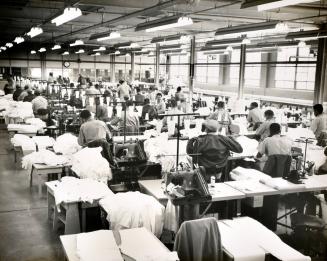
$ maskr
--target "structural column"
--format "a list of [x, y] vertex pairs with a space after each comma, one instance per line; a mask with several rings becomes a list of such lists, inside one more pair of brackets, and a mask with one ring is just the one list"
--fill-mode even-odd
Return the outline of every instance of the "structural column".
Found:
[[41, 80], [47, 80], [46, 69], [46, 55], [45, 53], [41, 53], [40, 55], [41, 69]]
[[244, 44], [241, 45], [240, 60], [240, 64], [239, 77], [238, 94], [237, 98], [239, 99], [243, 99], [244, 87], [245, 78], [244, 80], [245, 73], [245, 69], [246, 57], [246, 45]]
[[318, 52], [317, 59], [316, 72], [315, 79], [314, 100], [314, 104], [319, 103], [323, 104], [326, 109], [327, 105], [327, 54], [327, 40], [326, 38], [322, 38], [318, 40]]
[[134, 81], [135, 77], [135, 54], [133, 51], [131, 54], [131, 79], [130, 79], [132, 83]]
[[113, 82], [111, 83], [115, 82], [115, 55], [110, 55], [110, 82]]
[[156, 51], [155, 55], [156, 53], [155, 68], [155, 84], [158, 88], [159, 84], [159, 78], [160, 62], [160, 45], [158, 42], [156, 45]]
[[195, 36], [192, 36], [190, 43], [190, 57], [189, 74], [189, 88], [190, 98], [192, 98], [194, 88], [195, 68], [196, 55], [195, 46], [196, 48]]
[[167, 54], [166, 57], [166, 77], [167, 83], [170, 79], [170, 71], [171, 65], [170, 67], [171, 63], [171, 56]]

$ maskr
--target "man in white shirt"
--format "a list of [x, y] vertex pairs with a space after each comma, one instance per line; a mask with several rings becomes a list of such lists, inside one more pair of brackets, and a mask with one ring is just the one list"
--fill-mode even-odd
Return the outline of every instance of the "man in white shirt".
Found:
[[117, 91], [119, 94], [120, 100], [123, 101], [124, 101], [124, 97], [126, 96], [130, 97], [131, 88], [130, 87], [126, 82], [127, 81], [121, 80], [120, 79], [119, 84], [120, 84], [118, 88], [117, 87]]
[[164, 114], [166, 110], [166, 105], [165, 103], [162, 99], [162, 93], [158, 92], [156, 95], [156, 103], [155, 107], [157, 112], [157, 114]]
[[323, 133], [321, 132], [327, 131], [327, 119], [323, 112], [323, 106], [320, 104], [315, 104], [313, 107], [315, 117], [316, 117], [312, 122], [311, 126], [311, 130], [312, 130], [317, 140], [319, 140], [319, 136]]
[[247, 120], [250, 125], [249, 127], [253, 127], [253, 130], [256, 130], [256, 125], [263, 122], [264, 120], [264, 118], [262, 112], [258, 107], [258, 103], [256, 102], [252, 102], [250, 105], [249, 112], [247, 118]]
[[35, 97], [32, 101], [31, 104], [32, 102], [32, 108], [35, 115], [37, 114], [38, 109], [47, 109], [48, 103], [46, 99], [40, 95], [40, 93], [37, 89], [34, 93]]
[[262, 141], [269, 136], [270, 132], [270, 125], [275, 122], [274, 113], [272, 110], [266, 110], [264, 114], [264, 116], [266, 119], [266, 121], [262, 123], [258, 129], [256, 131], [256, 135], [260, 136], [260, 141]]
[[281, 126], [277, 123], [271, 123], [269, 128], [270, 132], [270, 136], [265, 139], [259, 144], [258, 149], [258, 153], [257, 157], [259, 158], [265, 155], [269, 156], [274, 155], [291, 155], [291, 150], [293, 143], [293, 141], [289, 138], [285, 136], [281, 136]]

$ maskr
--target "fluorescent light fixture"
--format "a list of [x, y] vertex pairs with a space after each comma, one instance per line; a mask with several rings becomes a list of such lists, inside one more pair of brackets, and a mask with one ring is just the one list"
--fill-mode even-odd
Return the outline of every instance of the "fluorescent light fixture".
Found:
[[7, 48], [3, 46], [1, 47], [0, 48], [1, 50], [5, 51]]
[[182, 40], [183, 37], [187, 37], [184, 35], [172, 35], [168, 36], [156, 37], [151, 40], [151, 43], [162, 43], [170, 41]]
[[276, 26], [279, 23], [276, 21], [271, 21], [267, 22], [255, 23], [249, 24], [236, 26], [232, 26], [223, 28], [219, 28], [214, 35], [219, 36], [233, 34], [238, 34], [243, 35], [249, 32], [254, 32], [258, 33], [259, 32], [263, 32], [269, 30], [275, 30]]
[[117, 44], [116, 47], [119, 47], [117, 48], [121, 49], [136, 48], [140, 46], [136, 43], [130, 42], [127, 43], [125, 43]]
[[57, 44], [53, 46], [52, 49], [52, 50], [56, 50], [61, 49], [61, 46]]
[[251, 42], [251, 40], [247, 38], [245, 38], [242, 40], [242, 44], [250, 44]]
[[119, 55], [120, 53], [120, 51], [118, 50], [117, 51], [116, 50], [114, 54], [116, 55]]
[[36, 54], [36, 51], [35, 50], [31, 50], [30, 54], [31, 53], [32, 54]]
[[63, 13], [59, 16], [52, 20], [51, 22], [56, 24], [56, 26], [62, 25], [63, 24], [67, 22], [77, 18], [78, 17], [82, 15], [81, 9], [73, 7], [67, 7], [69, 8], [65, 8]]
[[46, 52], [46, 48], [42, 47], [37, 51], [42, 52]]
[[242, 37], [238, 37], [240, 38], [233, 38], [218, 40], [214, 40], [208, 41], [206, 42], [206, 46], [222, 46], [235, 45], [243, 43], [241, 42], [246, 38]]
[[70, 46], [75, 46], [84, 45], [84, 42], [81, 40], [75, 40], [75, 42], [70, 44]]
[[306, 45], [305, 41], [301, 40], [298, 44], [299, 49], [300, 48], [302, 48], [306, 47]]
[[79, 54], [86, 52], [82, 49], [80, 49], [76, 52], [74, 53]]
[[28, 33], [26, 34], [32, 38], [38, 35], [43, 33], [43, 29], [39, 27], [32, 27]]
[[97, 41], [102, 41], [114, 39], [122, 37], [120, 36], [122, 35], [118, 32], [111, 32], [108, 34], [109, 33], [95, 35], [90, 37], [90, 40], [97, 39]]
[[131, 43], [130, 48], [136, 48], [140, 46], [136, 43]]
[[100, 56], [101, 55], [100, 52], [96, 52], [96, 53], [90, 55], [93, 56]]
[[178, 44], [174, 44], [176, 45], [166, 45], [160, 46], [160, 50], [165, 50], [178, 49], [182, 48], [182, 45]]
[[290, 6], [294, 5], [307, 3], [316, 2], [316, 0], [282, 0], [276, 1], [276, 0], [274, 1], [265, 1], [261, 4], [259, 4], [257, 5], [257, 9], [259, 12], [268, 10], [275, 9], [283, 7]]
[[165, 30], [167, 29], [185, 26], [193, 24], [193, 20], [189, 17], [179, 16], [171, 16], [160, 19], [158, 19], [151, 21], [139, 24], [136, 26], [135, 31], [140, 31], [144, 30], [147, 32], [153, 32], [161, 30]]
[[94, 53], [95, 52], [105, 51], [107, 49], [103, 46], [102, 46], [97, 49], [93, 49]]
[[303, 39], [308, 40], [312, 40], [322, 38], [326, 38], [327, 36], [327, 31], [326, 29], [324, 30], [311, 30], [305, 31], [291, 32], [287, 34], [285, 38], [288, 39], [299, 40]]
[[68, 51], [64, 51], [66, 52], [62, 53], [63, 56], [68, 55], [69, 55], [69, 52]]
[[15, 43], [19, 44], [23, 42], [24, 42], [24, 38], [22, 37], [16, 37], [14, 41]]
[[9, 48], [13, 47], [13, 44], [11, 43], [6, 43], [6, 46]]

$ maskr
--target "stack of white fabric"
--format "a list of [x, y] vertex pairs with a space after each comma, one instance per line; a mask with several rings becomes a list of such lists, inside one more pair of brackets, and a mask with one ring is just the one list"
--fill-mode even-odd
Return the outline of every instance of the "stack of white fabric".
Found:
[[[168, 136], [167, 133], [161, 133], [158, 137], [149, 139], [144, 142], [144, 149], [149, 160], [149, 161], [154, 162], [160, 163], [162, 166], [162, 171], [167, 172], [176, 167], [177, 139], [172, 140], [168, 140]], [[188, 163], [186, 153], [186, 149], [187, 141], [181, 139], [180, 143], [179, 152], [180, 155], [179, 162]]]
[[31, 168], [32, 164], [36, 164], [37, 163], [41, 164], [45, 164], [49, 166], [54, 166], [66, 164], [70, 161], [67, 157], [57, 155], [51, 151], [47, 150], [39, 150], [41, 151], [30, 153], [32, 154], [27, 155], [22, 158], [22, 168], [27, 169]]
[[269, 178], [271, 179], [260, 180], [260, 182], [274, 189], [281, 191], [296, 191], [300, 189], [304, 189], [305, 188], [305, 184], [295, 184], [288, 181], [282, 178]]
[[68, 155], [73, 154], [80, 150], [82, 148], [81, 147], [78, 143], [78, 138], [75, 136], [69, 133], [66, 133], [62, 135], [58, 137], [57, 137], [56, 141], [53, 145], [53, 148], [56, 153], [60, 153], [64, 155]]
[[111, 191], [105, 183], [97, 181], [90, 179], [80, 179], [73, 177], [64, 177], [58, 183], [54, 192], [55, 201], [57, 206], [64, 202], [68, 203], [69, 202], [88, 202], [92, 204], [94, 200], [98, 200], [103, 198], [107, 196], [112, 198], [114, 195], [112, 191]]
[[36, 126], [38, 129], [39, 130], [44, 130], [42, 129], [46, 127], [46, 123], [40, 119], [38, 118], [29, 118], [25, 120], [25, 123], [28, 124]]
[[237, 154], [235, 155], [242, 156], [256, 156], [258, 151], [257, 150], [259, 143], [255, 139], [251, 139], [245, 136], [240, 136], [235, 139], [242, 147], [243, 148], [243, 152], [239, 154]]
[[158, 237], [161, 235], [164, 221], [164, 208], [156, 199], [151, 196], [143, 194], [139, 192], [128, 192], [124, 193], [119, 193], [112, 195], [108, 196], [104, 198], [99, 202], [101, 206], [105, 209], [108, 215], [107, 219], [110, 223], [112, 229], [114, 230], [128, 228], [144, 227], [146, 228]]
[[101, 156], [102, 147], [98, 147], [96, 148], [85, 148], [79, 151], [73, 155], [72, 160], [72, 170], [81, 178], [89, 178], [97, 180], [112, 180], [112, 174], [110, 166], [107, 160]]
[[6, 116], [12, 118], [19, 118], [23, 119], [35, 117], [34, 116], [32, 108], [32, 103], [28, 102], [24, 102], [18, 101], [20, 102], [12, 101], [10, 104], [9, 108], [7, 108], [6, 112]]
[[19, 134], [15, 134], [11, 140], [11, 143], [15, 146], [21, 146], [23, 151], [35, 151], [36, 149], [36, 147], [34, 141], [29, 137], [25, 135]]
[[8, 124], [7, 127], [8, 131], [16, 131], [20, 133], [37, 133], [38, 129], [37, 127], [33, 125], [21, 124]]
[[241, 167], [237, 167], [230, 172], [231, 179], [234, 180], [247, 180], [251, 179], [258, 180], [262, 179], [263, 180], [272, 178], [270, 176], [265, 174], [262, 172], [255, 169], [249, 169]]
[[35, 136], [33, 137], [32, 138], [32, 139], [38, 147], [39, 150], [44, 149], [48, 148], [46, 147], [51, 147], [53, 146], [55, 142], [54, 138], [47, 136]]

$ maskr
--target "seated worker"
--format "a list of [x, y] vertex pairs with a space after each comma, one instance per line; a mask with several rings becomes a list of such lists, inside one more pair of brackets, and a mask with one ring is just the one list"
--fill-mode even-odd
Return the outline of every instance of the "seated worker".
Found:
[[32, 101], [35, 97], [33, 93], [33, 90], [32, 89], [28, 89], [27, 92], [27, 96], [24, 97], [23, 102], [32, 102]]
[[[224, 167], [226, 166], [228, 158], [230, 155], [230, 151], [238, 153], [242, 153], [243, 149], [239, 143], [232, 138], [224, 136], [217, 134], [217, 132], [221, 127], [216, 120], [206, 120], [202, 127], [206, 133], [205, 135], [201, 135], [198, 137], [193, 138], [188, 141], [186, 151], [193, 159], [193, 164], [204, 167], [206, 171], [206, 177], [204, 177], [207, 182], [210, 182], [210, 177], [214, 175], [219, 182], [221, 178], [221, 173]], [[201, 154], [199, 155], [192, 155], [193, 154]]]
[[271, 124], [275, 122], [274, 113], [272, 110], [267, 110], [264, 112], [264, 116], [266, 120], [266, 121], [262, 123], [258, 129], [256, 131], [256, 135], [258, 135], [260, 140], [261, 141], [262, 141], [270, 135], [270, 129], [269, 129]]
[[91, 114], [89, 110], [84, 110], [80, 112], [80, 117], [82, 125], [81, 124], [78, 140], [78, 144], [81, 146], [87, 146], [88, 143], [92, 141], [99, 140], [103, 139], [109, 141], [111, 138], [111, 134], [108, 128], [104, 122], [102, 121], [97, 120], [93, 119]]
[[131, 88], [130, 87], [126, 82], [125, 80], [120, 80], [119, 83], [117, 90], [117, 92], [119, 95], [120, 101], [124, 101], [124, 97], [127, 96], [129, 97], [131, 92]]
[[144, 103], [145, 98], [144, 95], [141, 94], [141, 92], [140, 88], [136, 88], [136, 94], [134, 98], [135, 98], [135, 103], [138, 105], [143, 105]]
[[21, 87], [22, 86], [17, 85], [16, 88], [16, 89], [13, 93], [13, 99], [14, 101], [18, 101], [18, 98], [23, 91]]
[[79, 90], [74, 90], [71, 96], [70, 95], [69, 105], [73, 107], [79, 108], [79, 109], [83, 108], [83, 104], [81, 96], [79, 95], [77, 99], [77, 93], [79, 93]]
[[252, 102], [250, 105], [249, 110], [248, 117], [247, 115], [247, 120], [250, 125], [249, 124], [249, 128], [251, 128], [255, 131], [264, 120], [262, 113], [262, 111], [258, 107], [258, 103], [256, 102]]
[[159, 114], [164, 114], [166, 110], [166, 105], [162, 98], [162, 94], [163, 93], [159, 92], [156, 94], [156, 98], [155, 109], [158, 115]]
[[93, 86], [92, 82], [89, 82], [89, 86], [85, 91], [85, 95], [99, 95], [101, 94], [100, 91]]
[[182, 94], [182, 89], [179, 85], [179, 87], [177, 87], [175, 95], [175, 98], [176, 102], [177, 102], [185, 98], [183, 92]]
[[[123, 107], [120, 117], [110, 122], [110, 126], [113, 130], [118, 131], [119, 131], [120, 135], [124, 135], [124, 127], [126, 126], [126, 130], [125, 131], [126, 135], [137, 135], [139, 132], [139, 119], [137, 115], [134, 111], [132, 105], [133, 105], [132, 101], [127, 101]], [[125, 123], [124, 121], [125, 117], [125, 109], [126, 111], [126, 125]]]
[[23, 101], [26, 96], [28, 95], [27, 90], [28, 92], [29, 87], [27, 84], [24, 88], [24, 89], [21, 93], [18, 98], [18, 101]]
[[271, 123], [269, 127], [269, 129], [270, 135], [261, 142], [258, 147], [258, 151], [257, 158], [261, 158], [264, 155], [268, 156], [275, 155], [291, 155], [291, 152], [293, 141], [289, 138], [285, 136], [281, 136], [281, 128], [280, 124], [276, 123]]
[[[36, 117], [40, 118], [44, 123], [45, 121], [46, 127], [55, 126], [57, 125], [55, 120], [50, 117], [49, 115], [49, 111], [50, 110], [41, 108], [42, 109], [38, 109]], [[51, 132], [48, 128], [47, 130], [43, 132], [45, 136], [46, 135], [51, 136]]]
[[[156, 118], [157, 113], [154, 106], [152, 105], [150, 105], [150, 100], [147, 98], [145, 98], [144, 103], [144, 105], [142, 109], [142, 113], [141, 118], [143, 123], [145, 120], [149, 120], [151, 121], [155, 118]], [[146, 119], [146, 115], [148, 114], [148, 119]]]
[[149, 92], [147, 98], [149, 98], [150, 103], [151, 105], [155, 104], [156, 96], [156, 92], [154, 87], [152, 86], [149, 87]]
[[40, 91], [36, 90], [34, 93], [35, 97], [32, 101], [31, 104], [32, 102], [32, 107], [34, 114], [37, 114], [38, 109], [43, 108], [43, 109], [47, 109], [48, 105], [48, 103], [46, 99], [40, 95]]
[[315, 104], [313, 107], [315, 118], [312, 122], [311, 125], [310, 129], [312, 130], [318, 142], [318, 145], [320, 145], [323, 133], [327, 131], [327, 120], [326, 116], [323, 112], [323, 106], [320, 104]]
[[212, 119], [218, 121], [219, 123], [226, 122], [228, 125], [232, 123], [230, 122], [232, 121], [228, 111], [225, 108], [225, 103], [223, 101], [219, 101], [217, 104], [217, 108], [216, 111], [209, 115], [208, 119]]
[[[175, 100], [171, 100], [171, 104], [170, 102], [171, 107], [168, 112], [165, 113], [167, 114], [184, 114], [183, 111], [179, 110], [178, 108], [177, 101]], [[174, 120], [177, 124], [177, 116], [171, 116], [167, 117], [164, 117], [163, 122], [163, 126], [167, 126], [167, 121], [170, 120]], [[184, 116], [180, 116], [180, 125], [182, 125], [184, 120]]]
[[9, 84], [5, 84], [4, 89], [3, 88], [5, 95], [12, 94], [13, 94], [14, 90]]
[[101, 105], [100, 102], [101, 97], [95, 97], [94, 102], [95, 100], [95, 105], [91, 106], [87, 106], [86, 109], [95, 114], [95, 118], [102, 121], [107, 122], [109, 120], [108, 115], [108, 111], [107, 106]]

